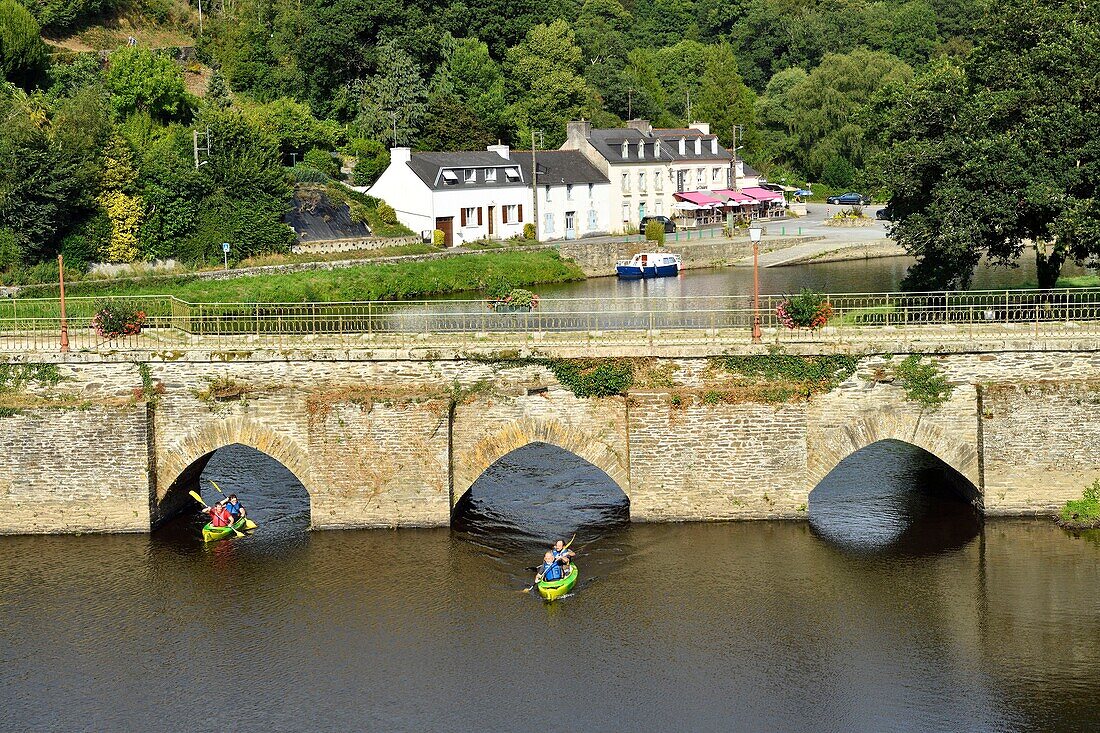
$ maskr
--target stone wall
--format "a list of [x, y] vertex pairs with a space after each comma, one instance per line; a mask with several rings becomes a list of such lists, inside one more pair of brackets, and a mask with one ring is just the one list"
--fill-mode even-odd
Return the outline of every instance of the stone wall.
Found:
[[327, 254], [360, 251], [368, 251], [391, 247], [396, 247], [420, 243], [422, 239], [416, 235], [406, 237], [384, 238], [377, 237], [334, 239], [326, 240], [298, 241], [291, 247], [291, 251], [296, 254]]
[[607, 473], [629, 497], [636, 521], [661, 521], [805, 517], [816, 484], [850, 454], [879, 440], [901, 439], [941, 458], [969, 483], [975, 503], [994, 514], [1051, 512], [1100, 476], [1100, 352], [1009, 352], [937, 355], [934, 362], [954, 386], [949, 401], [933, 409], [911, 400], [890, 376], [890, 365], [903, 357], [862, 356], [854, 373], [826, 394], [782, 403], [711, 397], [713, 366], [706, 357], [651, 360], [628, 397], [580, 398], [559, 383], [550, 369], [540, 364], [442, 358], [373, 359], [368, 354], [327, 354], [311, 360], [273, 352], [199, 357], [170, 353], [151, 358], [146, 367], [89, 354], [58, 357], [63, 381], [54, 387], [28, 387], [26, 398], [56, 398], [58, 407], [37, 406], [0, 419], [0, 532], [144, 531], [185, 504], [212, 452], [228, 444], [243, 443], [273, 456], [298, 477], [309, 492], [314, 527], [440, 526], [448, 524], [453, 506], [487, 467], [514, 449], [542, 441], [575, 453]]

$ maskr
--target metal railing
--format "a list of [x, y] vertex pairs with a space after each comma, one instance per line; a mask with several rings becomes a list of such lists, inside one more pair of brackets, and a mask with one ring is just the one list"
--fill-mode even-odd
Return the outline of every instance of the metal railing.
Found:
[[[147, 315], [141, 334], [105, 340], [90, 327], [98, 299], [77, 297], [66, 299], [71, 350], [80, 351], [231, 349], [306, 346], [329, 348], [362, 346], [370, 340], [394, 346], [513, 346], [539, 342], [560, 344], [747, 343], [754, 313], [749, 296], [705, 296], [659, 299], [644, 298], [542, 299], [537, 310], [509, 311], [480, 300], [390, 301], [328, 303], [189, 303], [170, 296], [132, 296], [113, 299], [129, 301]], [[997, 334], [1037, 337], [1100, 333], [1100, 289], [1060, 289], [826, 295], [834, 313], [823, 329], [788, 329], [780, 323], [775, 310], [785, 296], [761, 296], [759, 312], [767, 343], [897, 340], [900, 331], [950, 340]], [[60, 318], [58, 299], [17, 299], [0, 302], [0, 352], [52, 350], [57, 347]]]

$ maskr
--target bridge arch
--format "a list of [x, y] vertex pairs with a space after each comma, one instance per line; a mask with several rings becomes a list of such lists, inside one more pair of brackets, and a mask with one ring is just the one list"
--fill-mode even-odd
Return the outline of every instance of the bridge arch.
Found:
[[313, 501], [315, 496], [307, 453], [296, 441], [255, 421], [240, 417], [235, 417], [209, 423], [158, 451], [156, 466], [156, 483], [152, 501], [152, 513], [154, 524], [169, 518], [190, 500], [186, 492], [198, 488], [199, 477], [216, 450], [236, 443], [251, 448], [272, 457], [298, 478]]
[[920, 414], [908, 414], [891, 410], [863, 413], [855, 420], [836, 428], [814, 431], [807, 436], [807, 490], [811, 491], [821, 483], [824, 478], [846, 458], [871, 445], [886, 440], [895, 440], [918, 447], [942, 461], [964, 478], [975, 488], [977, 505], [981, 506], [983, 487], [977, 445], [952, 434]]
[[534, 443], [545, 443], [575, 454], [603, 471], [630, 500], [629, 469], [626, 458], [620, 454], [600, 436], [551, 418], [524, 417], [485, 435], [472, 449], [455, 456], [451, 497], [452, 510], [480, 476], [500, 459], [518, 449]]

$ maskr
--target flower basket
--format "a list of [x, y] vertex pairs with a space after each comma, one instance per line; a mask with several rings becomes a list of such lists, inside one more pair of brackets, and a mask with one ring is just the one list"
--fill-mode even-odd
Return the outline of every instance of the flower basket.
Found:
[[503, 297], [489, 299], [488, 304], [491, 309], [497, 312], [524, 312], [531, 311], [537, 308], [539, 303], [539, 296], [531, 291], [520, 288], [515, 288]]
[[779, 303], [776, 309], [776, 314], [779, 322], [790, 330], [806, 328], [812, 331], [825, 326], [833, 314], [833, 308], [824, 295], [804, 288], [797, 296], [789, 296]]
[[102, 301], [96, 305], [96, 312], [91, 321], [91, 326], [100, 337], [108, 340], [126, 336], [132, 336], [140, 334], [147, 319], [146, 313], [128, 302]]

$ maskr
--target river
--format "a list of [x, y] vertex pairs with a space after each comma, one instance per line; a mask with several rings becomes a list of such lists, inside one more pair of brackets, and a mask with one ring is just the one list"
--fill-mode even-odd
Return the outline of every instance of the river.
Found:
[[[203, 475], [243, 493], [260, 528], [252, 537], [202, 547], [195, 518], [183, 516], [150, 536], [0, 537], [0, 729], [7, 731], [214, 730], [323, 731], [532, 730], [555, 731], [1093, 731], [1100, 717], [1100, 538], [1071, 535], [1044, 519], [989, 519], [983, 523], [968, 503], [956, 498], [938, 460], [903, 444], [884, 442], [846, 459], [811, 495], [808, 522], [629, 525], [627, 499], [604, 474], [570, 454], [538, 443], [504, 457], [473, 486], [450, 529], [308, 532], [308, 499], [300, 483], [275, 461], [239, 445], [218, 451]], [[551, 605], [521, 591], [549, 537], [574, 534], [581, 580], [575, 593]]]

